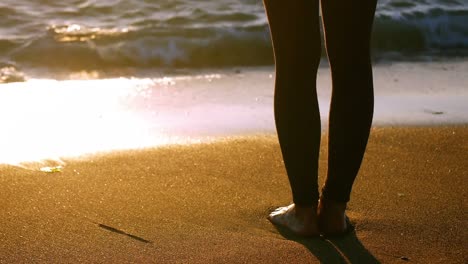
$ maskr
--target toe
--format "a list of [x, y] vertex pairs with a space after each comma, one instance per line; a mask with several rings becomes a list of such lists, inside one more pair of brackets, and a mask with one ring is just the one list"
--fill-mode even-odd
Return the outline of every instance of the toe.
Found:
[[274, 224], [281, 225], [287, 225], [288, 223], [288, 218], [290, 214], [294, 207], [294, 204], [291, 204], [291, 205], [283, 207], [279, 207], [269, 214], [268, 219], [269, 220]]

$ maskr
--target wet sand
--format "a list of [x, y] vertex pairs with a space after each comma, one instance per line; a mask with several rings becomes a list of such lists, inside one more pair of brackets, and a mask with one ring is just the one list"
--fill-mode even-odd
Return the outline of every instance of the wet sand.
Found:
[[[23, 168], [0, 164], [0, 207], [2, 214], [0, 221], [0, 263], [62, 262], [135, 263], [323, 263], [398, 263], [408, 261], [415, 263], [467, 263], [467, 200], [466, 181], [468, 174], [468, 126], [440, 127], [373, 128], [366, 157], [349, 205], [349, 216], [356, 226], [357, 233], [344, 239], [325, 240], [319, 239], [300, 239], [274, 227], [266, 220], [268, 212], [278, 206], [288, 204], [291, 199], [276, 137], [272, 135], [237, 137], [212, 143], [118, 152], [65, 160], [62, 171], [57, 173], [46, 173], [38, 170], [45, 165], [57, 165], [54, 161], [26, 164]], [[324, 182], [326, 149], [322, 149], [320, 181]]]
[[[141, 72], [136, 76], [105, 79], [89, 79], [70, 76], [64, 80], [45, 79], [39, 76], [18, 83], [0, 84], [0, 163], [14, 164], [23, 161], [32, 161], [54, 157], [73, 156], [104, 151], [150, 147], [182, 142], [205, 141], [207, 137], [232, 136], [260, 133], [275, 134], [273, 110], [274, 67], [253, 67], [238, 69], [212, 69], [200, 71], [189, 71], [165, 75], [161, 72]], [[377, 64], [374, 68], [375, 98], [374, 124], [379, 126], [450, 125], [468, 124], [468, 74], [468, 60], [450, 62], [390, 63]], [[331, 90], [330, 68], [324, 66], [319, 69], [317, 83], [319, 101], [323, 128], [327, 127]]]

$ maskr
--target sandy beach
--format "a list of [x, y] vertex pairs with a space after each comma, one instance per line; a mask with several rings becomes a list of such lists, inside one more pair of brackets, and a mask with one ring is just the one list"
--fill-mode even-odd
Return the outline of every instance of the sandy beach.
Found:
[[[366, 154], [348, 205], [348, 215], [357, 231], [342, 239], [301, 238], [271, 224], [266, 218], [273, 209], [290, 204], [292, 199], [276, 133], [274, 105], [287, 106], [301, 102], [275, 103], [276, 76], [275, 63], [283, 60], [278, 52], [274, 56], [272, 39], [278, 40], [269, 24], [273, 13], [266, 10], [263, 1], [237, 0], [83, 1], [37, 0], [33, 1], [1, 0], [0, 5], [0, 216], [0, 263], [241, 263], [468, 263], [468, 204], [466, 182], [468, 173], [468, 0], [378, 0], [373, 18], [369, 51], [372, 56], [374, 95], [373, 125]], [[327, 171], [327, 131], [333, 89], [345, 83], [350, 91], [370, 83], [357, 80], [370, 77], [360, 65], [367, 60], [367, 53], [350, 42], [367, 41], [371, 2], [353, 7], [352, 13], [364, 18], [346, 24], [346, 41], [341, 41], [327, 17], [325, 27], [317, 35], [315, 22], [307, 22], [311, 16], [279, 23], [285, 35], [288, 63], [297, 61], [302, 69], [284, 68], [294, 76], [287, 88], [294, 93], [295, 86], [310, 83], [315, 73], [322, 137], [318, 185], [323, 185]], [[334, 53], [352, 52], [352, 64], [333, 65], [334, 74], [346, 68], [345, 78], [332, 80], [325, 45], [333, 52], [335, 37], [346, 48]], [[365, 99], [357, 93], [347, 97], [350, 114], [359, 114], [355, 98]], [[310, 55], [320, 60], [317, 71], [306, 65]], [[293, 18], [302, 7], [285, 5], [285, 9]], [[314, 42], [306, 52], [293, 40]], [[290, 32], [304, 29], [298, 39]], [[321, 55], [313, 47], [322, 41]], [[334, 12], [325, 7], [324, 14]]]
[[[22, 166], [0, 165], [0, 192], [2, 216], [0, 220], [0, 263], [82, 262], [105, 263], [380, 263], [467, 263], [467, 192], [465, 186], [468, 170], [468, 126], [436, 127], [377, 127], [373, 129], [364, 163], [354, 189], [349, 207], [349, 215], [357, 230], [355, 234], [343, 239], [326, 240], [297, 238], [271, 225], [266, 219], [268, 212], [278, 206], [288, 204], [291, 199], [276, 137], [272, 134], [229, 138], [211, 143], [163, 147], [150, 149], [115, 152], [64, 160], [61, 172], [49, 173], [40, 171], [41, 167], [59, 165], [53, 161], [26, 164]], [[320, 176], [321, 183], [326, 170], [326, 149], [322, 149]], [[323, 146], [327, 142], [324, 133]]]

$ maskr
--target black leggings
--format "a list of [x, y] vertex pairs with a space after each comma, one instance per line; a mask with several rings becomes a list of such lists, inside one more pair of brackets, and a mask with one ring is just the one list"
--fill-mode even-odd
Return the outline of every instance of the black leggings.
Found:
[[[316, 88], [316, 77], [321, 55], [321, 44], [318, 0], [264, 0], [266, 10], [269, 22], [275, 57], [276, 72], [274, 106], [277, 131], [283, 157], [293, 195], [293, 200], [296, 205], [307, 206], [316, 204], [319, 196], [317, 180], [321, 133], [321, 127]], [[322, 0], [321, 4], [325, 38], [325, 45], [331, 69], [333, 87], [329, 118], [329, 139], [328, 174], [322, 193], [323, 198], [339, 202], [349, 201], [352, 186], [362, 161], [369, 135], [373, 113], [373, 85], [370, 55], [370, 36], [377, 0]]]

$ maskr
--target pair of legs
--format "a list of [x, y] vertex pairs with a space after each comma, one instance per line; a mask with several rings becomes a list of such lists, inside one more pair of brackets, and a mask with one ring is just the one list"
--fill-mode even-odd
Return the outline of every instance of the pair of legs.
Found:
[[[263, 0], [269, 22], [275, 57], [276, 73], [274, 107], [277, 132], [285, 165], [292, 191], [294, 204], [274, 212], [269, 218], [273, 223], [284, 225], [299, 234], [312, 235], [320, 232], [337, 233], [346, 229], [345, 214], [346, 204], [349, 200], [352, 186], [362, 161], [370, 131], [373, 113], [373, 86], [370, 53], [370, 37], [376, 4], [376, 0], [348, 0], [344, 1], [332, 0], [313, 0]], [[321, 134], [321, 123], [316, 88], [316, 76], [321, 56], [321, 43], [319, 9], [321, 7], [325, 37], [325, 45], [331, 69], [333, 87], [329, 118], [328, 172], [319, 203], [318, 179], [318, 164]]]

